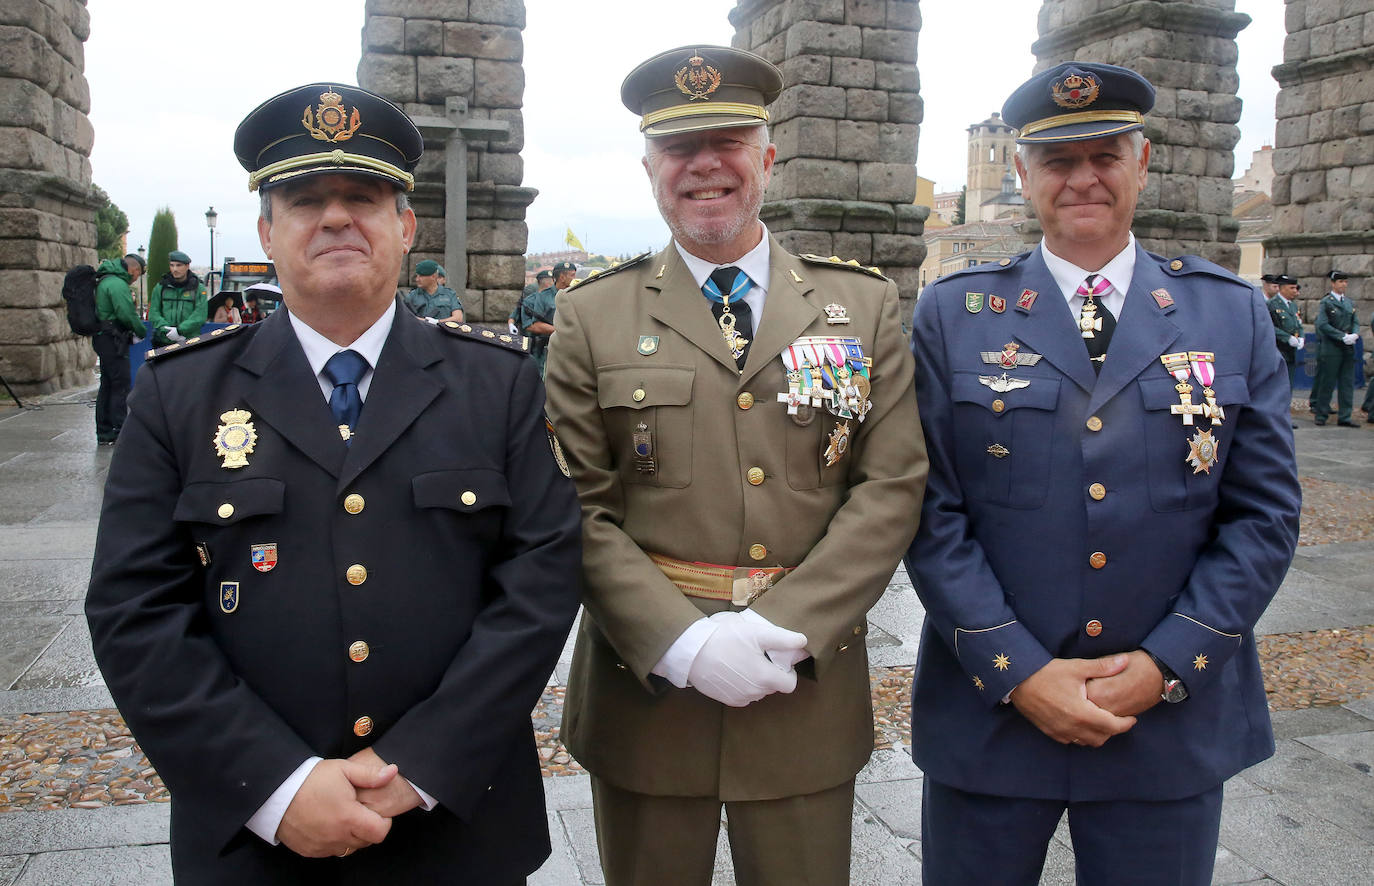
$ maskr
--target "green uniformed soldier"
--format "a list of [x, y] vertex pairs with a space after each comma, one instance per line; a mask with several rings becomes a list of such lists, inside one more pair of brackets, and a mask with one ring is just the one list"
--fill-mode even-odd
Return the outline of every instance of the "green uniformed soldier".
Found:
[[[1262, 275], [1263, 289], [1267, 297], [1266, 303], [1275, 332], [1276, 345], [1287, 366], [1291, 394], [1296, 372], [1297, 357], [1305, 345], [1302, 317], [1295, 303], [1297, 280], [1286, 275], [1267, 275]], [[1295, 428], [1297, 424], [1289, 422]]]
[[1348, 275], [1338, 270], [1333, 270], [1327, 275], [1332, 288], [1319, 303], [1315, 326], [1318, 336], [1317, 371], [1312, 393], [1311, 404], [1315, 425], [1322, 426], [1326, 424], [1330, 409], [1332, 386], [1336, 388], [1338, 407], [1338, 426], [1357, 427], [1352, 418], [1355, 343], [1359, 340], [1357, 313], [1354, 304], [1345, 294], [1348, 284]]
[[912, 357], [903, 338], [896, 285], [875, 269], [786, 252], [757, 216], [777, 151], [767, 136], [765, 108], [784, 88], [780, 70], [757, 55], [726, 47], [695, 45], [664, 52], [634, 69], [620, 90], [646, 138], [644, 166], [673, 241], [658, 253], [620, 264], [559, 294], [547, 370], [548, 405], [581, 497], [584, 534], [584, 616], [568, 681], [563, 738], [591, 776], [599, 851], [607, 885], [703, 886], [711, 881], [723, 805], [738, 884], [838, 884], [848, 882], [854, 779], [873, 751], [865, 614], [882, 594], [915, 527], [927, 467], [916, 408]]
[[173, 250], [168, 254], [169, 270], [150, 292], [148, 318], [153, 331], [155, 345], [160, 347], [175, 342], [180, 343], [200, 335], [201, 327], [207, 322], [208, 312], [207, 290], [197, 275], [190, 271], [190, 256], [183, 251]]
[[404, 300], [407, 307], [419, 317], [462, 322], [465, 316], [461, 302], [455, 291], [440, 283], [440, 276], [446, 277], [443, 267], [435, 261], [427, 259], [416, 264], [415, 269], [416, 286], [406, 295]]
[[576, 275], [576, 265], [569, 261], [559, 261], [552, 268], [553, 284], [522, 299], [518, 309], [519, 315], [516, 320], [521, 332], [530, 337], [530, 352], [540, 366], [541, 374], [544, 370], [550, 337], [554, 331], [555, 300], [558, 293], [569, 288]]

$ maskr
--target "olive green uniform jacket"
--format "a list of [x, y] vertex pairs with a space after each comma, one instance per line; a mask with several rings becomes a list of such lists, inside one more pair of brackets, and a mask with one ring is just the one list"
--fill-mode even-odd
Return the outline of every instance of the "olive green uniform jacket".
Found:
[[155, 345], [162, 346], [172, 342], [163, 330], [167, 326], [174, 327], [186, 340], [197, 337], [208, 318], [208, 300], [206, 288], [196, 274], [190, 274], [180, 287], [168, 273], [153, 289], [149, 297], [149, 318], [153, 331]]
[[[583, 505], [585, 609], [571, 669], [562, 736], [586, 769], [617, 787], [646, 794], [754, 800], [806, 794], [843, 784], [865, 764], [874, 745], [865, 638], [867, 612], [882, 594], [917, 525], [927, 465], [914, 394], [912, 357], [902, 337], [896, 284], [863, 269], [788, 255], [772, 240], [768, 298], [742, 373], [738, 371], [703, 295], [674, 246], [560, 293], [547, 370], [548, 410], [563, 445]], [[724, 706], [691, 689], [677, 689], [650, 671], [680, 634], [701, 616], [731, 608], [728, 602], [685, 597], [649, 559], [646, 552], [715, 565], [796, 567], [751, 606], [778, 626], [805, 633], [813, 659], [800, 663], [797, 689], [738, 709]], [[823, 454], [838, 419], [819, 407], [809, 425], [796, 423], [776, 397], [788, 389], [780, 352], [804, 334], [858, 337], [871, 359], [871, 409], [864, 422], [851, 421], [849, 452], [828, 468]], [[640, 423], [652, 434], [658, 470], [642, 474], [634, 465], [632, 436]], [[843, 305], [849, 324], [828, 324], [825, 307]], [[765, 472], [761, 484], [746, 479], [754, 466]]]

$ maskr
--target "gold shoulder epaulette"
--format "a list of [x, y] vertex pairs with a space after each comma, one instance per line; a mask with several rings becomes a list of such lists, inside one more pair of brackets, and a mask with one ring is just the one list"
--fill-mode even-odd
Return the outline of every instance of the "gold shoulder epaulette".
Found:
[[523, 353], [528, 352], [528, 340], [525, 336], [503, 333], [453, 320], [446, 320], [432, 324], [443, 331], [459, 338], [490, 344]]
[[585, 285], [595, 280], [603, 279], [644, 261], [654, 253], [646, 251], [623, 262], [616, 264], [593, 275], [582, 279], [575, 279], [569, 287], [569, 290]]
[[162, 359], [227, 338], [251, 325], [238, 323], [215, 329], [208, 333], [188, 339], [184, 342], [171, 344], [160, 348], [151, 349], [146, 353], [145, 360], [150, 362]]
[[855, 258], [847, 261], [842, 260], [837, 256], [826, 257], [814, 254], [802, 254], [798, 257], [809, 263], [821, 265], [860, 272], [882, 280], [889, 280], [879, 268], [871, 266], [863, 266]]

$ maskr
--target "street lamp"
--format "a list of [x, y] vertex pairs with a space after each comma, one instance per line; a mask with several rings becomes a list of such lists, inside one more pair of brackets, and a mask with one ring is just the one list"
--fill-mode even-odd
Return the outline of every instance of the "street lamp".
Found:
[[209, 270], [207, 275], [211, 284], [211, 294], [215, 293], [214, 284], [215, 261], [214, 250], [214, 237], [218, 216], [212, 205], [205, 214], [206, 223], [210, 233], [210, 255]]

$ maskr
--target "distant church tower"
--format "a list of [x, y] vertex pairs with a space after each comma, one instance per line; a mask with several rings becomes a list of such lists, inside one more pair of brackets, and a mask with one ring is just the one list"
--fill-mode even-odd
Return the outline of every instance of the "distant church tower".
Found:
[[965, 206], [965, 220], [970, 222], [980, 220], [980, 208], [984, 202], [1002, 193], [1003, 179], [1007, 172], [1013, 168], [1013, 157], [1015, 150], [1015, 131], [994, 112], [987, 120], [969, 127], [969, 147], [967, 173], [967, 196]]

